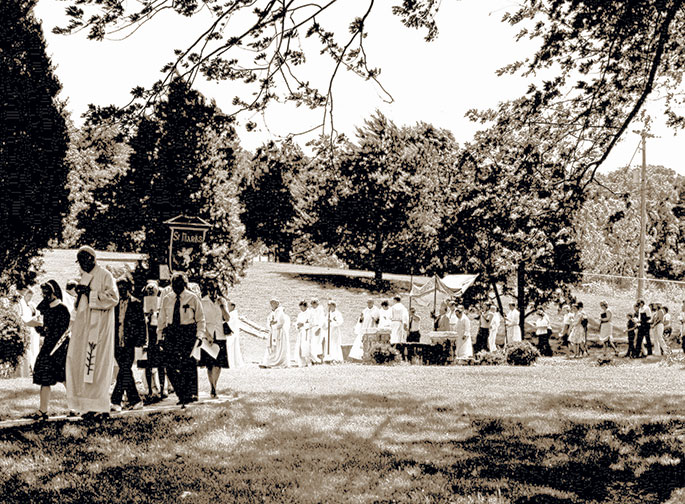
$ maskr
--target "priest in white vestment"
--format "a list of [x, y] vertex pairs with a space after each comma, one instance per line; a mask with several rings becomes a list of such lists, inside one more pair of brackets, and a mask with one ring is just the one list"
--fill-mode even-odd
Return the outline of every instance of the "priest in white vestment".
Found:
[[409, 318], [408, 309], [401, 303], [401, 299], [398, 295], [393, 298], [394, 303], [391, 309], [391, 335], [390, 342], [391, 344], [398, 343], [402, 343], [406, 341], [406, 335], [408, 330]]
[[489, 310], [491, 314], [490, 323], [488, 342], [488, 351], [492, 352], [497, 349], [496, 343], [496, 339], [499, 328], [501, 324], [501, 316], [494, 304], [489, 305]]
[[229, 317], [228, 326], [232, 332], [226, 337], [227, 345], [227, 353], [229, 369], [238, 369], [244, 366], [240, 345], [240, 321], [239, 314], [236, 308], [236, 304], [232, 302], [229, 302]]
[[272, 310], [268, 318], [267, 322], [270, 332], [267, 349], [260, 367], [265, 368], [281, 368], [290, 366], [290, 350], [289, 339], [290, 319], [285, 313], [278, 300], [272, 299], [270, 302]]
[[516, 308], [515, 303], [509, 303], [509, 311], [507, 315], [505, 320], [506, 330], [506, 343], [519, 342], [521, 341], [521, 333], [519, 325], [520, 320], [520, 316], [519, 312]]
[[96, 254], [92, 248], [86, 246], [79, 249], [76, 257], [83, 273], [78, 285], [74, 289], [76, 293], [75, 312], [67, 355], [66, 372], [66, 391], [68, 408], [72, 411], [86, 413], [110, 413], [110, 398], [109, 391], [113, 376], [114, 354], [114, 307], [119, 303], [119, 296], [114, 278], [110, 272], [96, 264]]
[[456, 332], [456, 337], [455, 342], [456, 346], [455, 353], [457, 358], [468, 358], [473, 357], [473, 349], [471, 335], [471, 328], [470, 319], [464, 311], [463, 305], [459, 305], [456, 309], [453, 319], [455, 322], [452, 331]]
[[375, 332], [376, 329], [380, 320], [380, 310], [374, 305], [374, 300], [370, 298], [367, 301], [367, 308], [364, 309], [361, 315], [358, 323], [355, 328], [356, 336], [350, 351], [349, 356], [351, 359], [362, 360], [363, 356], [363, 336], [368, 333]]
[[324, 338], [324, 362], [333, 363], [343, 363], [343, 358], [341, 343], [341, 329], [343, 322], [343, 316], [337, 309], [335, 302], [331, 300], [329, 303], [329, 310], [325, 322], [326, 324]]
[[321, 363], [322, 361], [325, 323], [326, 314], [323, 306], [321, 306], [317, 298], [313, 298], [310, 303], [309, 311], [310, 311], [311, 336], [310, 351], [313, 363]]

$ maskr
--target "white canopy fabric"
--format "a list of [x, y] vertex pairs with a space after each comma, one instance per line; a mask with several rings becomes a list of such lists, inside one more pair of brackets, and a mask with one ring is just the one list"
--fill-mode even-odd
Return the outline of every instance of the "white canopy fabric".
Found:
[[421, 286], [413, 285], [410, 294], [412, 302], [420, 306], [427, 306], [432, 305], [434, 301], [438, 307], [445, 299], [462, 294], [471, 286], [478, 276], [478, 274], [458, 274], [454, 275], [448, 275], [441, 279], [437, 275]]

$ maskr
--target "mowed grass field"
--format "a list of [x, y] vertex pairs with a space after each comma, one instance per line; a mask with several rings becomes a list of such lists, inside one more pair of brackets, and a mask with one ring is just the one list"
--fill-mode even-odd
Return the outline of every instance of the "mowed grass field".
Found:
[[[160, 412], [140, 412], [95, 423], [58, 421], [0, 429], [0, 502], [313, 502], [598, 503], [685, 503], [685, 371], [682, 364], [651, 359], [638, 361], [618, 360], [612, 365], [598, 366], [593, 358], [574, 360], [558, 357], [541, 359], [534, 367], [488, 367], [379, 366], [352, 364], [296, 369], [263, 370], [256, 367], [266, 344], [261, 340], [243, 335], [242, 347], [249, 363], [244, 369], [223, 371], [218, 388], [225, 401]], [[280, 297], [294, 319], [297, 299], [334, 296], [346, 309], [346, 341], [350, 342], [353, 312], [362, 308], [369, 294], [381, 298], [390, 292], [375, 293], [360, 279], [344, 279], [295, 266], [256, 262], [230, 297], [237, 301], [242, 314], [255, 321], [265, 320], [270, 296]], [[0, 419], [16, 418], [36, 409], [38, 388], [27, 379], [0, 380]], [[67, 412], [63, 386], [55, 386], [51, 414]], [[207, 380], [200, 370], [201, 396], [208, 392]]]

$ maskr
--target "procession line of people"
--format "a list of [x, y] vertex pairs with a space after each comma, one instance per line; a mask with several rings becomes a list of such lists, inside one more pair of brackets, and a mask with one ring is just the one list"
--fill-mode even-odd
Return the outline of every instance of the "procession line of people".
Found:
[[[198, 366], [207, 368], [212, 397], [217, 397], [216, 386], [222, 368], [240, 368], [243, 364], [239, 341], [240, 323], [235, 303], [230, 303], [218, 294], [217, 289], [207, 285], [202, 297], [190, 289], [184, 273], [174, 273], [170, 286], [160, 289], [153, 281], [145, 287], [143, 302], [133, 296], [134, 286], [130, 274], [115, 280], [111, 272], [97, 264], [95, 250], [85, 245], [76, 254], [82, 277], [68, 283], [65, 294], [54, 279], [41, 284], [42, 299], [33, 318], [23, 320], [41, 334], [43, 342], [33, 363], [33, 382], [40, 386], [39, 408], [30, 418], [47, 419], [51, 387], [60, 382], [65, 384], [69, 414], [92, 418], [106, 416], [112, 411], [121, 411], [124, 396], [130, 409], [140, 409], [144, 405], [134, 378], [133, 367], [137, 359], [139, 367], [145, 368], [144, 379], [148, 387], [148, 399], [153, 403], [154, 378], [153, 371], [157, 369], [159, 378], [158, 401], [166, 397], [164, 388], [166, 376], [178, 399], [178, 404], [184, 406], [198, 399]], [[73, 309], [68, 306], [69, 296], [73, 296]], [[116, 381], [114, 377], [115, 362], [117, 368]]]

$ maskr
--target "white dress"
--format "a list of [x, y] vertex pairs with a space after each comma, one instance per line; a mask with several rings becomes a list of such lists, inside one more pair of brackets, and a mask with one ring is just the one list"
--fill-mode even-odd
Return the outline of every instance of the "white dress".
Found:
[[401, 343], [406, 341], [405, 329], [404, 328], [407, 323], [408, 325], [409, 318], [407, 309], [399, 302], [393, 305], [390, 310], [391, 316], [391, 336], [390, 343], [394, 344], [397, 343]]
[[240, 346], [240, 319], [237, 309], [229, 312], [229, 319], [228, 323], [231, 333], [226, 337], [227, 351], [227, 356], [230, 369], [238, 369], [244, 366], [244, 363]]
[[[612, 332], [613, 334], [613, 316], [611, 319], [604, 321], [600, 317], [600, 324], [599, 339], [602, 344], [608, 341], [613, 341]], [[607, 309], [607, 313], [611, 316], [611, 312]]]
[[521, 333], [519, 325], [520, 319], [520, 315], [518, 310], [514, 309], [507, 314], [506, 319], [506, 327], [507, 343], [517, 342], [521, 342]]
[[461, 318], [456, 316], [452, 317], [457, 320], [453, 329], [456, 333], [456, 358], [468, 358], [473, 356], [473, 349], [471, 335], [471, 327], [470, 320], [466, 314], [462, 314]]
[[324, 329], [325, 325], [325, 313], [323, 307], [320, 305], [315, 308], [309, 307], [311, 324], [311, 338], [310, 351], [314, 362], [320, 362], [320, 357], [323, 352]]
[[496, 339], [499, 328], [501, 321], [501, 317], [499, 312], [494, 312], [493, 316], [490, 322], [490, 325], [488, 341], [488, 348], [491, 353], [497, 349], [496, 344]]

